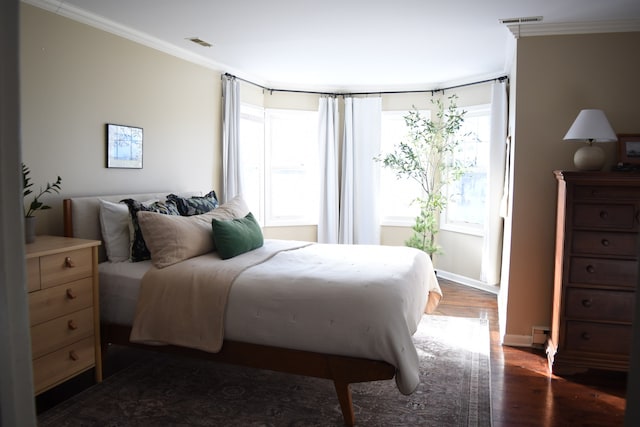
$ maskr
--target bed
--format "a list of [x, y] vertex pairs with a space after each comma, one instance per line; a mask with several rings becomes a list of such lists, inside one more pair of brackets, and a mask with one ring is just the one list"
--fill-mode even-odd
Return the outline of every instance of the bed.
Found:
[[[181, 217], [153, 212], [137, 213], [152, 259], [129, 262], [106, 253], [108, 245], [102, 245], [99, 256], [101, 336], [104, 352], [110, 344], [127, 345], [206, 358], [216, 361], [333, 380], [345, 425], [355, 425], [350, 383], [394, 379], [401, 393], [410, 394], [418, 384], [418, 355], [410, 339], [423, 313], [433, 311], [442, 295], [430, 260], [423, 252], [404, 247], [332, 245], [282, 240], [264, 239], [260, 246], [222, 260], [227, 248], [221, 244], [210, 250], [209, 241], [224, 242], [217, 233], [213, 240], [210, 230], [204, 239], [201, 231], [204, 222], [211, 229], [212, 216], [221, 215], [225, 225], [248, 218], [246, 205], [232, 201], [206, 213]], [[109, 233], [101, 219], [106, 205], [113, 205], [124, 199], [148, 202], [166, 199], [167, 193], [78, 197], [63, 200], [65, 236], [102, 240]], [[184, 199], [200, 199], [196, 193], [180, 195]], [[216, 291], [203, 284], [216, 280]], [[194, 284], [185, 287], [187, 275]], [[192, 313], [202, 313], [205, 321]], [[200, 249], [190, 252], [201, 241]]]

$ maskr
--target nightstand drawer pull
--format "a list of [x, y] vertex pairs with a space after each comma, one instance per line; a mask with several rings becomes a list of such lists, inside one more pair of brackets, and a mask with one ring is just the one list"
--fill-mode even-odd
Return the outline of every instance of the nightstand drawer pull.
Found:
[[589, 333], [585, 332], [584, 331], [581, 335], [581, 338], [584, 340], [589, 340], [591, 339], [591, 335]]
[[602, 239], [601, 242], [602, 246], [608, 247], [610, 245], [610, 241], [607, 239]]
[[75, 264], [71, 258], [72, 257], [66, 257], [65, 260], [65, 266], [69, 268], [74, 268], [75, 266]]
[[609, 215], [607, 211], [601, 211], [599, 215], [602, 220], [603, 218], [603, 220], [607, 219]]
[[74, 330], [78, 329], [78, 325], [76, 324], [75, 320], [72, 319], [68, 321], [67, 325], [69, 330]]
[[591, 308], [592, 306], [592, 299], [583, 299], [582, 302], [582, 306], [586, 308]]
[[66, 291], [66, 295], [69, 299], [73, 300], [73, 299], [77, 298], [77, 296], [72, 288], [68, 288]]
[[69, 358], [74, 361], [80, 360], [79, 359], [79, 355], [75, 352], [77, 351], [71, 350], [69, 353]]
[[592, 265], [587, 265], [586, 267], [586, 271], [589, 273], [594, 273], [595, 271], [595, 267]]

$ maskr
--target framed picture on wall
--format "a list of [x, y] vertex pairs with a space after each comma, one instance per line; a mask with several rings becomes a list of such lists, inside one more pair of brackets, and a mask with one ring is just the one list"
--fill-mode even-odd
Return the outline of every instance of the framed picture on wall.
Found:
[[143, 166], [143, 129], [138, 127], [106, 123], [106, 156], [107, 160], [106, 165], [107, 168], [126, 168], [141, 169]]
[[640, 165], [640, 134], [618, 134], [618, 163], [636, 165]]

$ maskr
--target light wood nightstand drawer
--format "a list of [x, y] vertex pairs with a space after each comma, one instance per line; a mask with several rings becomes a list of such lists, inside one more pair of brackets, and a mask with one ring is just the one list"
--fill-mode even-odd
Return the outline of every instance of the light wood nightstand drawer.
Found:
[[40, 257], [41, 285], [43, 289], [87, 277], [91, 276], [93, 271], [92, 254], [91, 248], [77, 249], [79, 250], [66, 251], [50, 255]]
[[40, 267], [39, 258], [29, 258], [26, 263], [27, 269], [27, 284], [28, 292], [38, 291], [41, 287], [40, 272]]
[[34, 387], [36, 394], [54, 386], [63, 381], [77, 374], [94, 366], [95, 362], [94, 343], [94, 338], [90, 337], [34, 360], [33, 363]]
[[91, 307], [93, 303], [93, 279], [90, 277], [59, 286], [53, 287], [29, 294], [29, 305], [31, 325], [33, 326], [64, 315], [78, 311], [84, 308]]
[[31, 328], [32, 350], [33, 358], [35, 359], [60, 348], [74, 343], [84, 338], [93, 336], [94, 329], [93, 320], [93, 308], [87, 308], [80, 311], [72, 313], [38, 325]]

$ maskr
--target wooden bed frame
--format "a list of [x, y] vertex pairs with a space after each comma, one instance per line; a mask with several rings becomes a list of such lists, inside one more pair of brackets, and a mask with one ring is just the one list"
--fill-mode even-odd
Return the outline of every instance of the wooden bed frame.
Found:
[[[213, 353], [176, 346], [155, 346], [130, 343], [129, 339], [131, 328], [127, 326], [108, 324], [101, 324], [102, 351], [106, 353], [109, 344], [123, 345], [152, 350], [208, 359], [213, 361], [332, 380], [338, 397], [345, 425], [354, 426], [355, 420], [350, 384], [354, 383], [393, 379], [397, 369], [388, 362], [295, 350], [225, 340], [220, 352]], [[73, 235], [72, 199], [63, 199], [64, 233], [66, 237], [84, 237]]]

